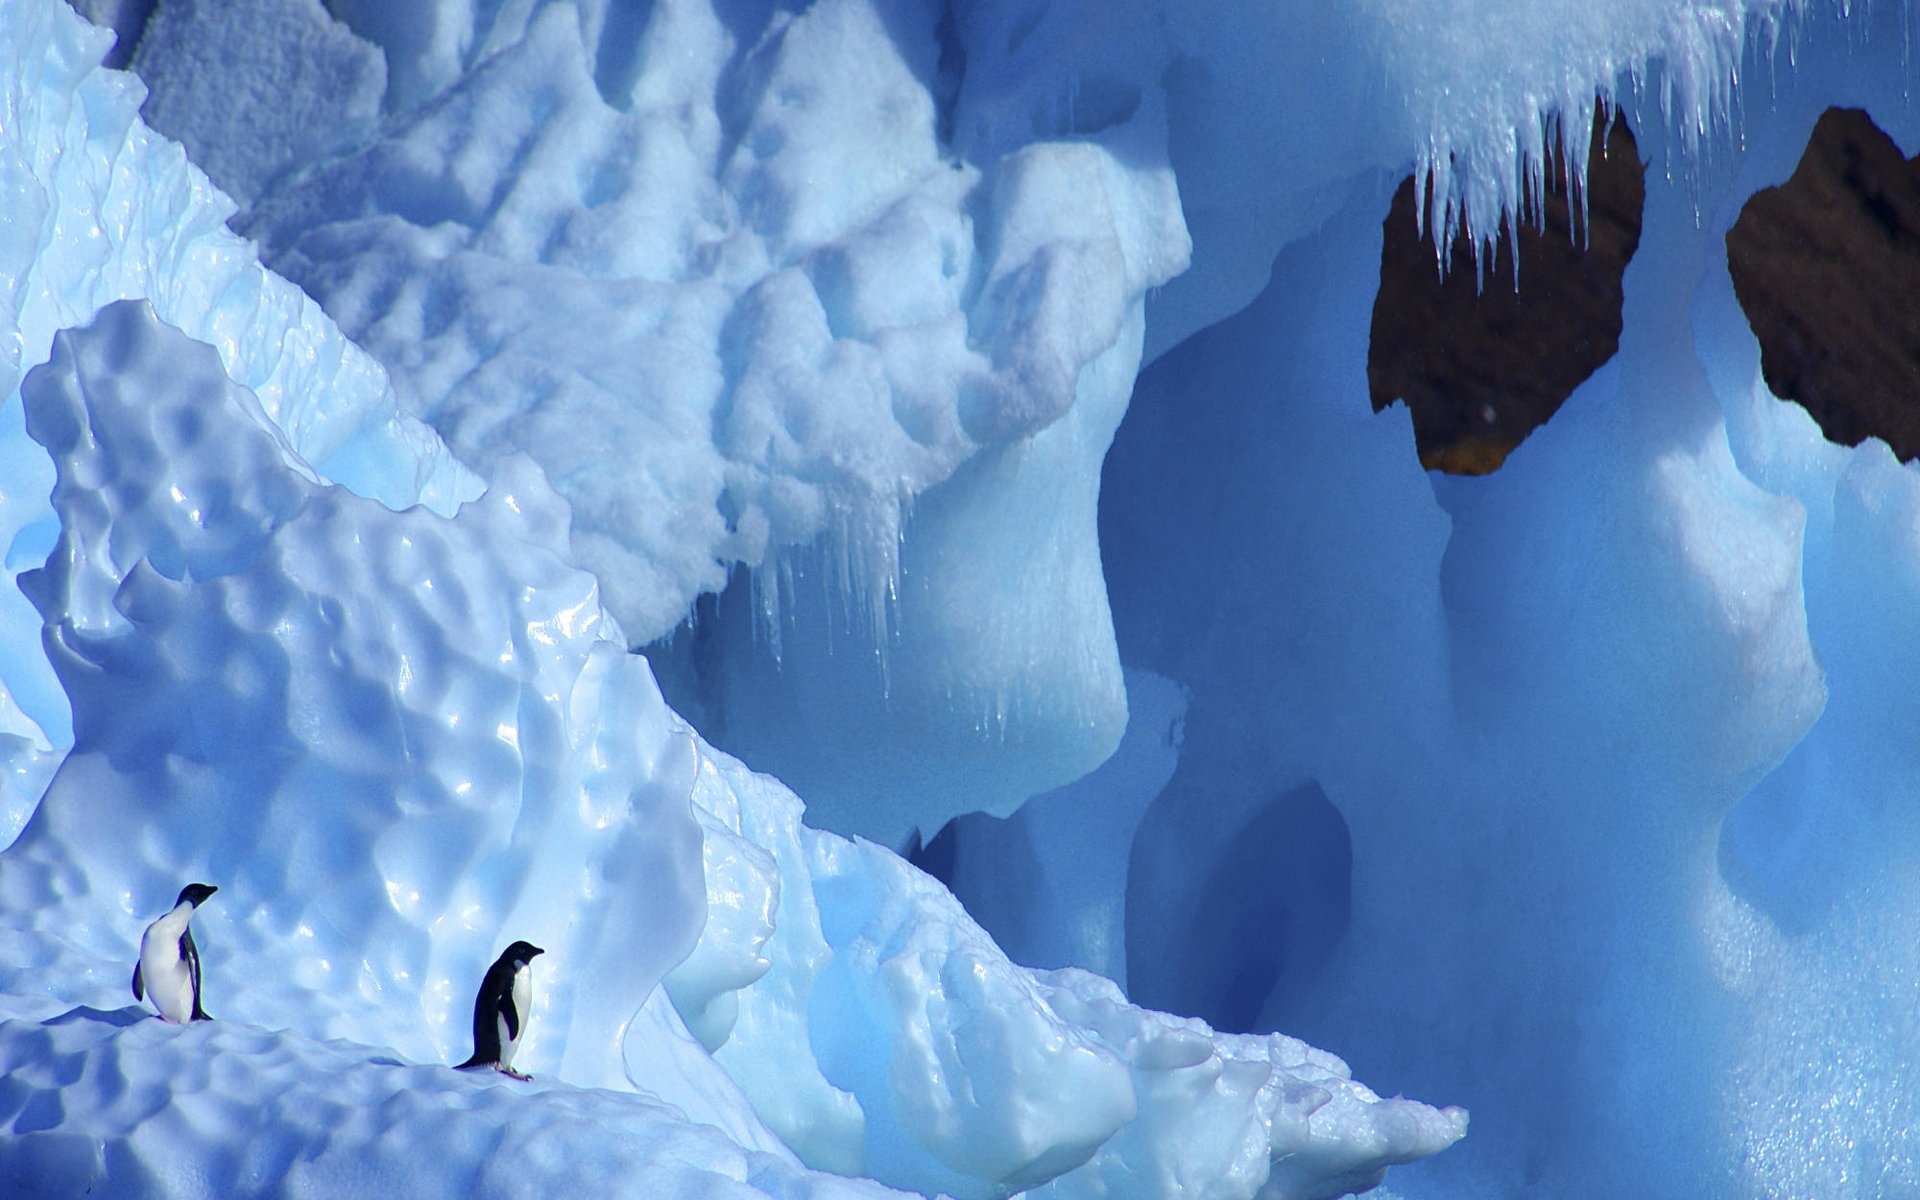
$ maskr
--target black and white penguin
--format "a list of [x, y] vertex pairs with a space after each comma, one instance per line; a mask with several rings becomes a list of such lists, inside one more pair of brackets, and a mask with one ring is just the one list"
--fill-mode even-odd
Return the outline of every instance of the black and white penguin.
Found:
[[488, 1066], [517, 1079], [526, 1080], [532, 1077], [512, 1069], [511, 1063], [525, 1031], [532, 1000], [530, 964], [533, 957], [543, 953], [542, 949], [523, 941], [514, 941], [487, 970], [476, 997], [473, 1021], [474, 1053], [470, 1059], [459, 1065], [460, 1069]]
[[136, 1000], [149, 997], [162, 1018], [177, 1024], [211, 1019], [203, 1009], [199, 955], [188, 924], [198, 907], [217, 890], [216, 886], [194, 883], [183, 887], [173, 908], [145, 928], [131, 987]]

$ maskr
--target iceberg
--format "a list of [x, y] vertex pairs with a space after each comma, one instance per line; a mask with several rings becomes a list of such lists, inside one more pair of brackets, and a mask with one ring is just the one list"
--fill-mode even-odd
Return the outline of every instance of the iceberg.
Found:
[[[663, 1193], [1331, 1197], [1382, 1186], [1400, 1200], [1519, 1195], [1877, 1199], [1920, 1190], [1912, 1108], [1914, 668], [1920, 481], [1878, 440], [1842, 447], [1769, 389], [1726, 246], [1750, 198], [1789, 177], [1828, 108], [1853, 107], [1912, 154], [1911, 6], [1768, 0], [1363, 0], [1334, 6], [1243, 0], [749, 0], [116, 2], [0, 4], [0, 685], [0, 1175], [43, 1191], [544, 1194], [642, 1176]], [[1404, 408], [1371, 408], [1368, 340], [1392, 195], [1408, 180], [1439, 271], [1462, 242], [1485, 271], [1561, 170], [1577, 208], [1594, 124], [1626, 122], [1649, 169], [1614, 354], [1486, 478], [1424, 472]], [[190, 877], [222, 885], [198, 927], [215, 1024], [169, 1028], [127, 1003], [137, 933]], [[453, 1072], [478, 974], [515, 937], [542, 944], [521, 1084]]]

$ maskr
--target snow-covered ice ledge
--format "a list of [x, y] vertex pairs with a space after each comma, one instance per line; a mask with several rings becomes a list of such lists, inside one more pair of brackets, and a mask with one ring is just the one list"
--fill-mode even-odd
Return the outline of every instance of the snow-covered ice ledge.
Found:
[[[501, 943], [523, 936], [548, 948], [522, 1066], [566, 1083], [652, 1094], [665, 1108], [552, 1090], [523, 1098], [531, 1113], [586, 1107], [622, 1146], [681, 1146], [680, 1134], [651, 1143], [669, 1112], [752, 1150], [927, 1193], [1315, 1197], [1371, 1186], [1387, 1166], [1441, 1150], [1465, 1132], [1465, 1113], [1372, 1095], [1333, 1057], [1285, 1037], [1229, 1037], [1127, 1004], [1113, 984], [1083, 972], [1036, 973], [1013, 965], [938, 884], [883, 848], [805, 828], [793, 793], [708, 747], [663, 704], [644, 659], [627, 653], [590, 577], [565, 557], [565, 507], [527, 463], [448, 518], [421, 507], [399, 512], [320, 480], [212, 349], [163, 324], [144, 302], [122, 302], [62, 336], [23, 389], [29, 430], [54, 456], [61, 535], [47, 566], [22, 581], [46, 620], [46, 646], [74, 709], [75, 742], [28, 827], [0, 859], [0, 920], [9, 930], [0, 991], [16, 1019], [0, 1030], [10, 1080], [0, 1095], [9, 1175], [63, 1187], [82, 1149], [121, 1194], [144, 1195], [245, 1167], [247, 1186], [299, 1190], [303, 1162], [352, 1162], [356, 1120], [316, 1126], [297, 1104], [261, 1108], [242, 1099], [284, 1087], [430, 1111], [440, 1096], [451, 1125], [499, 1119], [502, 1099], [456, 1080], [392, 1088], [361, 1053], [310, 1039], [348, 1039], [418, 1063], [458, 1061], [473, 981]], [[186, 878], [218, 880], [223, 892], [199, 917], [211, 1009], [233, 1030], [120, 1029], [117, 1017], [60, 1012], [120, 1007], [138, 929]], [[523, 1144], [462, 1135], [415, 1159], [425, 1194], [446, 1174], [492, 1179]], [[142, 1135], [142, 1121], [165, 1109], [177, 1134]], [[366, 1160], [372, 1173], [392, 1148], [375, 1137]]]
[[0, 1153], [8, 1187], [34, 1196], [403, 1196], [413, 1200], [611, 1195], [614, 1181], [642, 1181], [644, 1195], [769, 1195], [850, 1200], [898, 1195], [874, 1183], [807, 1171], [788, 1156], [746, 1148], [653, 1097], [539, 1081], [523, 1084], [402, 1061], [375, 1047], [224, 1021], [175, 1028], [137, 1010], [76, 1008], [45, 1021], [0, 1020], [0, 1103], [9, 1131]]

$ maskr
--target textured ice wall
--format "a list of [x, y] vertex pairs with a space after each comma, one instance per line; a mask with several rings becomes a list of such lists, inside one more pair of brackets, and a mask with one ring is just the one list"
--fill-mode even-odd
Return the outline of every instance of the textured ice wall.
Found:
[[312, 299], [260, 267], [255, 249], [223, 225], [234, 210], [174, 144], [152, 134], [137, 118], [142, 93], [136, 79], [97, 66], [113, 37], [81, 20], [63, 4], [25, 0], [0, 7], [0, 179], [5, 185], [7, 220], [0, 224], [0, 332], [0, 459], [0, 543], [7, 547], [0, 585], [0, 680], [10, 699], [0, 705], [7, 766], [0, 784], [0, 844], [10, 840], [30, 811], [60, 750], [71, 742], [68, 708], [38, 646], [38, 619], [11, 583], [19, 571], [38, 565], [52, 542], [51, 466], [25, 435], [14, 391], [25, 372], [45, 359], [54, 332], [120, 297], [147, 297], [160, 315], [215, 345], [232, 374], [252, 387], [301, 453], [331, 476], [395, 505], [425, 500], [443, 507], [476, 487], [428, 429], [399, 412], [381, 367], [341, 336]]
[[[1831, 447], [1803, 411], [1766, 393], [1755, 343], [1727, 280], [1724, 234], [1753, 190], [1785, 179], [1826, 104], [1862, 105], [1911, 152], [1919, 146], [1901, 5], [1806, 28], [1790, 68], [1759, 53], [1740, 61], [1740, 78], [1779, 76], [1736, 97], [1740, 142], [1716, 141], [1691, 161], [1693, 133], [1665, 126], [1656, 89], [1627, 113], [1651, 163], [1644, 239], [1629, 272], [1621, 351], [1492, 478], [1426, 480], [1402, 412], [1368, 412], [1365, 338], [1390, 178], [1355, 179], [1335, 217], [1282, 252], [1257, 303], [1145, 371], [1108, 466], [1101, 537], [1124, 655], [1193, 689], [1179, 769], [1140, 827], [1129, 885], [1129, 984], [1138, 1003], [1208, 1012], [1177, 951], [1225, 918], [1207, 902], [1209, 875], [1295, 787], [1321, 787], [1352, 839], [1351, 915], [1331, 956], [1288, 973], [1259, 1006], [1258, 1022], [1348, 1050], [1363, 1078], [1393, 1089], [1467, 1097], [1476, 1133], [1453, 1152], [1394, 1177], [1400, 1196], [1886, 1197], [1913, 1191], [1914, 1027], [1901, 999], [1915, 988], [1912, 688], [1915, 473], [1878, 446]], [[1304, 914], [1323, 898], [1248, 880], [1247, 906], [1275, 897]], [[1222, 510], [1249, 515], [1230, 538], [1195, 537]], [[1217, 979], [1258, 964], [1239, 948], [1215, 962]], [[1289, 844], [1317, 838], [1304, 822], [1282, 831]]]
[[1727, 1087], [1718, 1098], [1718, 1128], [1740, 1157], [1739, 1187], [1764, 1195], [1886, 1196], [1920, 1188], [1920, 1141], [1910, 1115], [1920, 1100], [1909, 1069], [1920, 1040], [1901, 998], [1920, 988], [1920, 900], [1912, 888], [1920, 858], [1912, 790], [1920, 744], [1911, 684], [1920, 638], [1912, 620], [1919, 560], [1920, 474], [1873, 441], [1852, 449], [1828, 444], [1800, 406], [1776, 402], [1760, 377], [1758, 348], [1736, 302], [1718, 248], [1749, 195], [1790, 175], [1821, 112], [1829, 105], [1861, 106], [1911, 156], [1920, 153], [1920, 111], [1911, 89], [1910, 10], [1873, 10], [1870, 41], [1826, 35], [1801, 45], [1799, 71], [1773, 98], [1750, 97], [1743, 118], [1753, 131], [1721, 176], [1704, 224], [1701, 266], [1686, 296], [1700, 362], [1720, 404], [1733, 454], [1745, 474], [1770, 493], [1796, 498], [1806, 511], [1802, 581], [1809, 639], [1824, 675], [1829, 701], [1811, 731], [1728, 814], [1716, 847], [1723, 886], [1704, 926], [1716, 982], [1728, 1000]]
[[[443, 6], [471, 30], [454, 79], [435, 48], [386, 22], [348, 13], [385, 44], [397, 80], [443, 80], [432, 100], [399, 110], [364, 148], [272, 192], [244, 221], [274, 266], [309, 289], [389, 368], [465, 461], [483, 470], [513, 451], [536, 456], [575, 511], [574, 544], [632, 637], [646, 643], [670, 631], [737, 566], [758, 570], [757, 611], [731, 652], [751, 672], [767, 661], [755, 637], [787, 618], [809, 639], [837, 628], [843, 652], [777, 673], [795, 695], [754, 759], [810, 793], [826, 820], [891, 840], [969, 807], [1003, 808], [1092, 768], [1117, 742], [1126, 711], [1093, 543], [1094, 477], [1137, 365], [1144, 293], [1185, 266], [1187, 245], [1152, 106], [1106, 139], [1012, 145], [985, 157], [957, 154], [941, 130], [960, 65], [941, 38], [941, 6], [834, 0], [813, 6], [660, 4], [639, 17], [597, 4], [550, 3], [484, 13]], [[1031, 578], [1027, 589], [973, 587], [986, 576]], [[726, 718], [743, 731], [761, 724], [746, 706]], [[870, 762], [858, 777], [837, 768], [851, 755]], [[721, 708], [752, 686], [713, 697]]]
[[[846, 0], [790, 12], [758, 4], [723, 18], [699, 5], [661, 4], [640, 22], [594, 20], [601, 5], [543, 4], [482, 22], [463, 74], [430, 103], [397, 118], [361, 153], [280, 190], [249, 216], [272, 261], [314, 290], [414, 386], [427, 412], [471, 460], [485, 462], [515, 446], [537, 451], [568, 494], [582, 522], [581, 549], [612, 584], [624, 622], [649, 641], [677, 623], [699, 590], [717, 590], [730, 563], [760, 566], [771, 549], [831, 534], [854, 597], [879, 609], [895, 570], [902, 502], [952, 474], [963, 460], [1051, 425], [1072, 406], [1081, 367], [1115, 342], [1146, 287], [1164, 281], [1185, 265], [1185, 242], [1169, 177], [1119, 160], [1112, 148], [1029, 146], [1008, 161], [975, 164], [953, 154], [938, 134], [943, 67], [932, 5], [880, 7]], [[622, 492], [611, 463], [569, 435], [575, 423], [651, 434]], [[632, 440], [610, 438], [601, 456], [632, 456]]]
[[[403, 381], [403, 392], [473, 466], [522, 449], [538, 458], [576, 511], [575, 544], [632, 637], [651, 642], [731, 579], [739, 593], [656, 654], [665, 687], [715, 738], [802, 788], [825, 823], [897, 843], [971, 808], [996, 812], [1086, 772], [1114, 748], [1126, 714], [1092, 523], [1098, 468], [1138, 366], [1253, 299], [1277, 250], [1334, 214], [1354, 173], [1411, 166], [1430, 178], [1436, 228], [1486, 238], [1535, 194], [1558, 126], [1585, 130], [1598, 96], [1653, 95], [1681, 129], [1680, 162], [1724, 115], [1739, 54], [1794, 23], [1795, 0], [1652, 0], [1604, 9], [1573, 3], [1287, 5], [1240, 0], [1023, 3], [617, 4], [579, 0], [496, 6], [444, 0], [395, 13], [357, 2], [333, 11], [386, 58], [385, 120], [347, 136], [354, 152], [287, 174], [288, 147], [223, 137], [234, 99], [262, 86], [250, 66], [222, 81], [168, 64], [277, 62], [314, 41], [327, 18], [316, 0], [249, 0], [244, 11], [281, 13], [281, 49], [261, 49], [266, 24], [152, 22], [140, 61], [168, 86], [151, 115], [190, 144], [217, 147], [236, 187], [281, 178], [242, 222], [276, 265], [311, 291]], [[366, 106], [368, 78], [341, 49], [333, 103]]]

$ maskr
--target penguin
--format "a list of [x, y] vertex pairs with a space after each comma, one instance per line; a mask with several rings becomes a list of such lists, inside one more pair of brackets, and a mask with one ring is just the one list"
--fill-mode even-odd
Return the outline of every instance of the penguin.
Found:
[[532, 998], [530, 966], [533, 957], [545, 952], [525, 941], [514, 941], [486, 971], [476, 997], [473, 1021], [474, 1054], [459, 1069], [489, 1066], [515, 1079], [527, 1080], [532, 1077], [512, 1069], [511, 1062], [524, 1035]]
[[132, 979], [132, 990], [136, 1001], [149, 997], [163, 1020], [178, 1024], [211, 1019], [202, 1006], [201, 972], [198, 952], [188, 924], [199, 906], [218, 890], [216, 886], [192, 883], [182, 889], [173, 908], [150, 924], [143, 933], [139, 957]]

